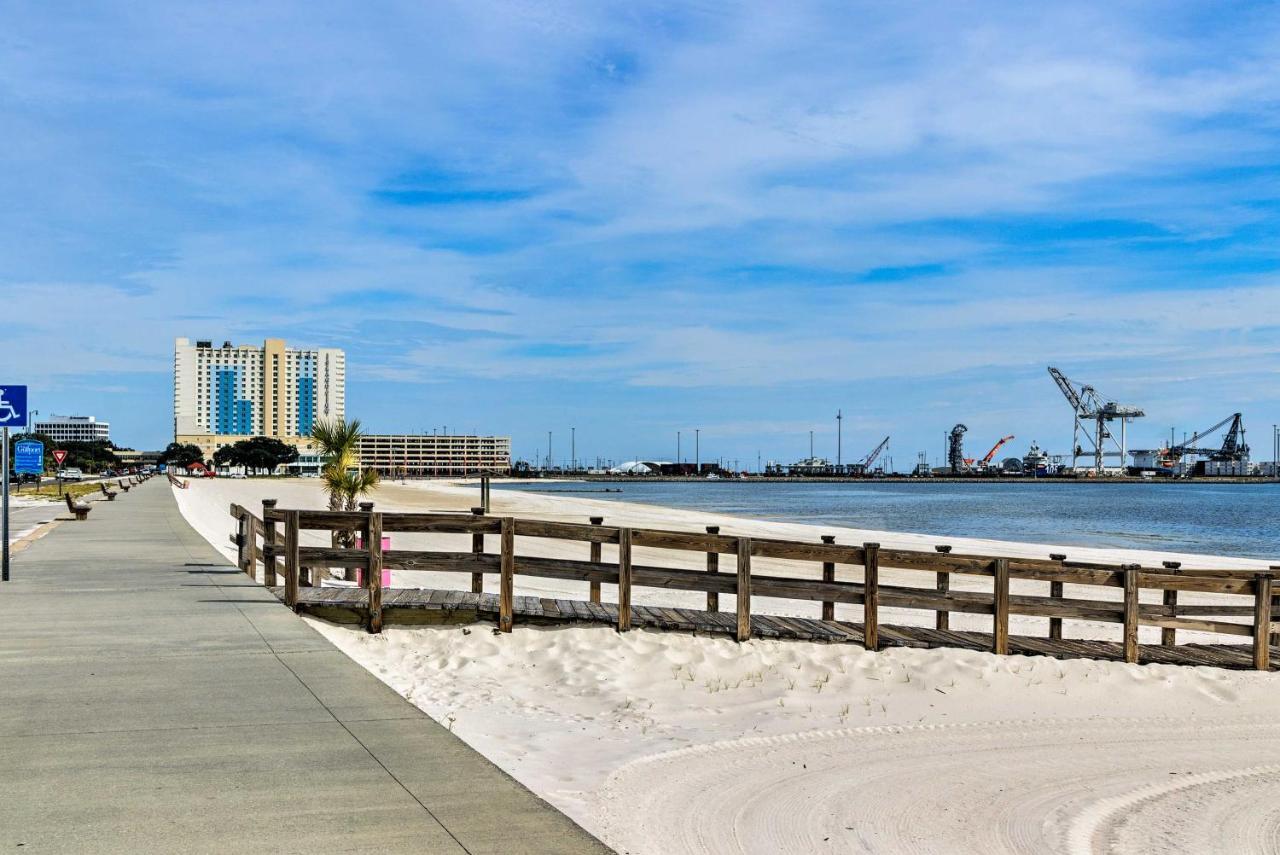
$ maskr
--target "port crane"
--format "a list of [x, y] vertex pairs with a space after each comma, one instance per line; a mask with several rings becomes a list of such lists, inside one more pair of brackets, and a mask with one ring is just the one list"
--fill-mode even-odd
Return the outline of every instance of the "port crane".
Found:
[[[978, 468], [983, 469], [987, 468], [1000, 448], [1009, 441], [1015, 438], [1013, 434], [1001, 438], [978, 463]], [[972, 464], [974, 460], [966, 460], [966, 464]]]
[[[1079, 458], [1092, 456], [1094, 461], [1093, 470], [1095, 475], [1102, 475], [1104, 471], [1104, 456], [1119, 456], [1122, 469], [1126, 462], [1127, 452], [1126, 425], [1133, 419], [1145, 416], [1145, 412], [1139, 408], [1105, 400], [1093, 386], [1072, 381], [1056, 368], [1051, 366], [1048, 371], [1062, 393], [1073, 407], [1072, 469], [1075, 470]], [[1110, 422], [1119, 421], [1121, 428], [1118, 444], [1110, 426]], [[1092, 446], [1087, 449], [1081, 446], [1080, 439], [1082, 435]], [[1105, 447], [1109, 439], [1116, 451], [1107, 451]]]
[[871, 467], [887, 447], [889, 443], [890, 437], [886, 436], [873, 450], [856, 465], [860, 472], [865, 473], [869, 471]]
[[[1239, 461], [1248, 458], [1249, 448], [1244, 442], [1244, 430], [1242, 420], [1242, 414], [1237, 412], [1223, 419], [1211, 427], [1196, 433], [1179, 445], [1170, 444], [1166, 457], [1170, 466], [1180, 463], [1186, 456], [1192, 455], [1208, 457], [1211, 461]], [[1202, 439], [1229, 425], [1220, 448], [1201, 448], [1196, 446]]]

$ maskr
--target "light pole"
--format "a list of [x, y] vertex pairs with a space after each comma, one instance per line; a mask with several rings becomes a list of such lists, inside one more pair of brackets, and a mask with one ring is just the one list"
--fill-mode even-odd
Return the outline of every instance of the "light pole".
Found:
[[810, 429], [809, 433], [809, 437], [810, 463], [812, 464], [814, 460], [814, 431]]
[[837, 421], [837, 467], [839, 468], [842, 464], [842, 410], [838, 410], [836, 419]]
[[700, 474], [700, 429], [695, 429], [695, 474]]
[[677, 430], [677, 450], [676, 461], [678, 467], [682, 467], [681, 442], [681, 431]]
[[576, 471], [577, 469], [576, 456], [576, 427], [571, 427], [571, 470]]
[[546, 468], [548, 471], [551, 467], [552, 457], [552, 431], [548, 431], [548, 450], [546, 460]]

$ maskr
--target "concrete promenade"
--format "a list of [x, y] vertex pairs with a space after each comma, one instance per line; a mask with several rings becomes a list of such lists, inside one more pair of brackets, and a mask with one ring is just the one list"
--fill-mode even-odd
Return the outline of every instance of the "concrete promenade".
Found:
[[112, 503], [96, 502], [86, 523], [65, 522], [15, 558], [12, 581], [0, 587], [0, 851], [29, 853], [256, 852], [595, 853], [609, 850], [330, 645], [271, 595], [231, 567], [183, 519], [163, 478], [155, 478]]

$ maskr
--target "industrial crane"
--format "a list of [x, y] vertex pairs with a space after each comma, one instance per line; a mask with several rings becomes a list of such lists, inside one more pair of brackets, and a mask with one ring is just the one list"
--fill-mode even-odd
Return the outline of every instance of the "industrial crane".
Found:
[[978, 464], [979, 468], [987, 468], [1000, 448], [1009, 441], [1015, 438], [1013, 434], [1001, 438], [981, 460]]
[[890, 437], [886, 436], [858, 465], [862, 472], [867, 472], [889, 444]]
[[[1127, 450], [1126, 427], [1129, 420], [1145, 416], [1144, 410], [1110, 401], [1104, 401], [1095, 388], [1090, 385], [1077, 383], [1069, 379], [1053, 366], [1047, 370], [1073, 409], [1072, 470], [1076, 468], [1078, 458], [1086, 456], [1087, 450], [1094, 459], [1094, 474], [1099, 475], [1104, 473], [1103, 457], [1119, 455], [1122, 468], [1126, 463]], [[1121, 425], [1121, 436], [1118, 444], [1107, 423], [1119, 420]], [[1085, 439], [1091, 443], [1092, 449], [1083, 449], [1079, 442], [1082, 432]], [[1116, 451], [1106, 451], [1104, 447], [1108, 439], [1116, 446]], [[1085, 421], [1094, 423], [1086, 427]]]
[[[1182, 443], [1177, 445], [1171, 445], [1168, 450], [1167, 459], [1171, 465], [1181, 462], [1188, 455], [1206, 456], [1213, 461], [1239, 461], [1248, 458], [1249, 448], [1244, 442], [1244, 431], [1241, 413], [1234, 413], [1209, 428], [1194, 434]], [[1229, 424], [1230, 426], [1224, 435], [1223, 443], [1220, 448], [1200, 448], [1196, 446], [1200, 440], [1216, 432]]]

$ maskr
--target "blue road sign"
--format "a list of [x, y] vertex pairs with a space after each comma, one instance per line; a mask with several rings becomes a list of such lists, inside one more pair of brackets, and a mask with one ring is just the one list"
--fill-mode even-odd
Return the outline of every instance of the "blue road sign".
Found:
[[21, 440], [14, 444], [14, 472], [21, 474], [43, 474], [44, 468], [44, 443], [37, 440]]
[[27, 421], [27, 387], [23, 385], [0, 385], [0, 427], [25, 426]]

